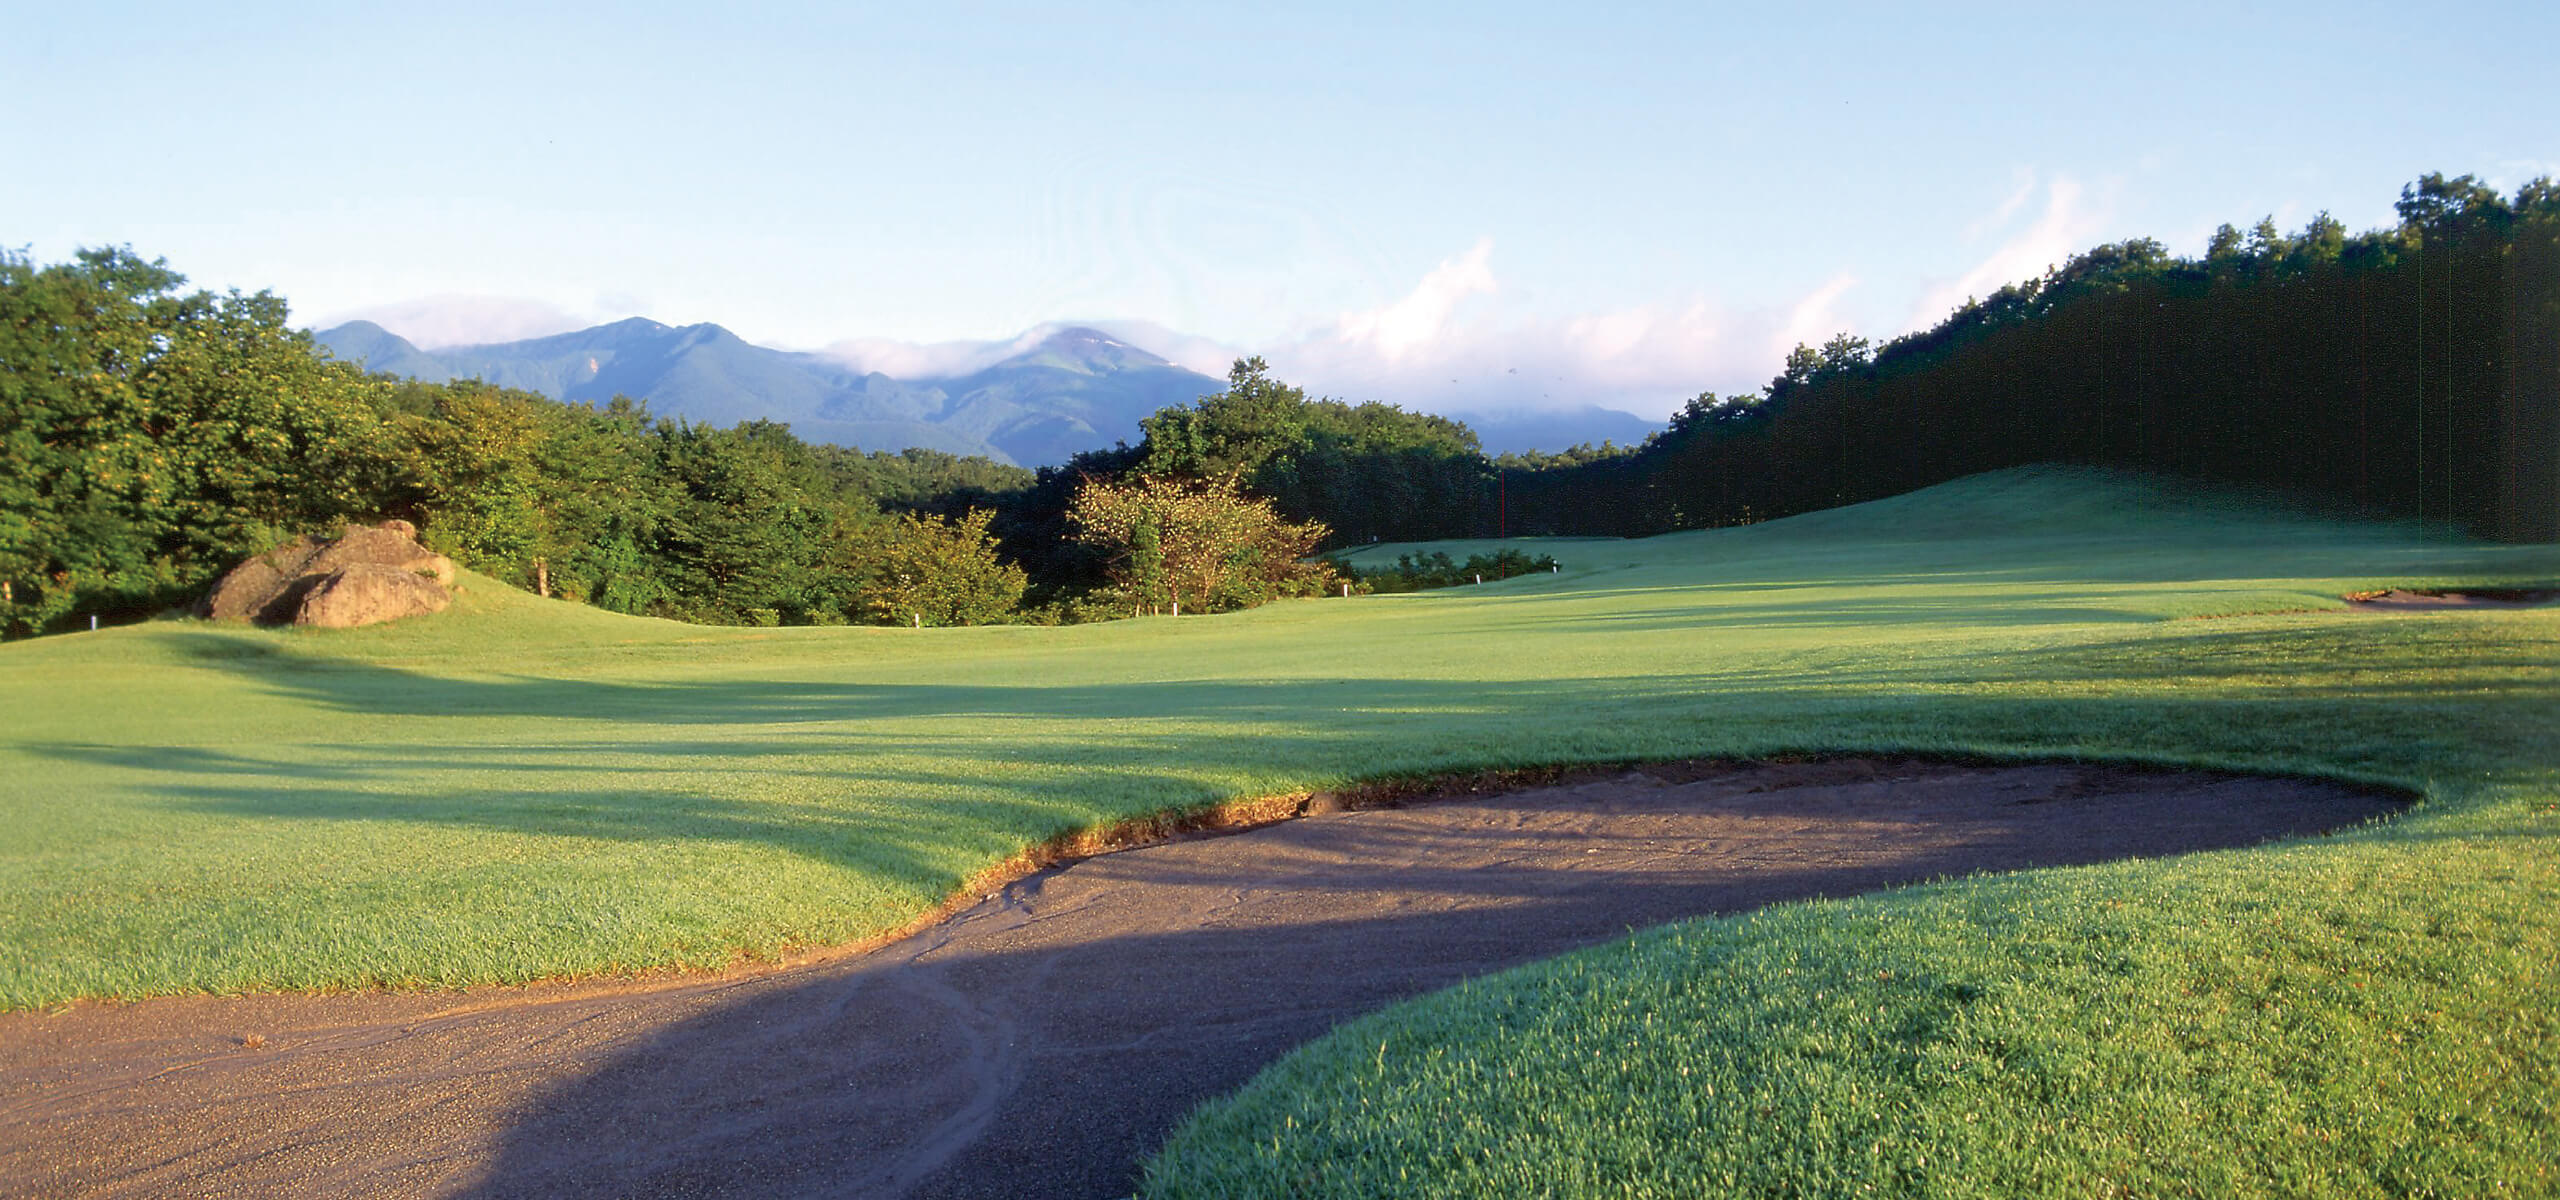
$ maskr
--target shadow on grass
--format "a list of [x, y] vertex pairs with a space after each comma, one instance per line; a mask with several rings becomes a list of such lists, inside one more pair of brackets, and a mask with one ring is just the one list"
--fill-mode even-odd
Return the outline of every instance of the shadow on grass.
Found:
[[[185, 808], [271, 819], [411, 822], [631, 842], [694, 841], [775, 847], [930, 895], [1023, 842], [1112, 818], [1224, 797], [1248, 779], [1315, 780], [1408, 771], [1601, 759], [1859, 750], [2139, 759], [2401, 779], [2471, 778], [2552, 764], [2560, 714], [2560, 646], [2547, 631], [2367, 622], [2087, 638], [2041, 649], [1913, 648], [1892, 666], [1745, 661], [1678, 674], [1539, 680], [1189, 680], [1006, 686], [721, 680], [653, 685], [537, 678], [452, 678], [374, 665], [220, 653], [199, 659], [335, 713], [430, 721], [460, 715], [558, 719], [556, 743], [357, 742], [278, 749], [45, 745], [36, 754], [113, 771]], [[1704, 883], [1450, 870], [1408, 863], [1371, 886], [1382, 911], [1286, 918], [1243, 928], [1121, 933], [1049, 950], [962, 952], [921, 973], [879, 955], [736, 995], [587, 1064], [516, 1117], [486, 1194], [876, 1190], [903, 1180], [930, 1194], [1117, 1193], [1131, 1164], [1189, 1107], [1346, 1016], [1474, 974], [1674, 917], [1744, 905]], [[1916, 851], [1879, 875], [1761, 863], [1765, 899], [1858, 890], [1969, 869], [1946, 856]], [[2357, 830], [2354, 839], [2549, 835], [2549, 820], [2496, 812], [2444, 834], [2403, 820]], [[1174, 871], [1166, 885], [1215, 891], [1215, 873]], [[664, 739], [600, 725], [655, 725]]]
[[743, 725], [875, 721], [914, 717], [1198, 717], [1250, 719], [1288, 716], [1339, 698], [1337, 689], [1356, 685], [1375, 704], [1407, 709], [1417, 705], [1468, 707], [1471, 690], [1494, 694], [1540, 685], [1349, 680], [1259, 681], [1180, 680], [1084, 685], [977, 685], [961, 683], [874, 683], [763, 679], [638, 683], [547, 676], [459, 677], [354, 661], [298, 657], [234, 635], [199, 633], [186, 640], [198, 662], [245, 675], [261, 687], [337, 712], [374, 717], [398, 716], [527, 717], [619, 723]]
[[[2360, 622], [2264, 629], [2195, 628], [2022, 651], [1916, 647], [1894, 664], [1749, 660], [1685, 674], [1495, 681], [1389, 679], [1197, 680], [1001, 685], [729, 680], [651, 684], [556, 678], [455, 678], [363, 663], [279, 666], [263, 656], [222, 657], [226, 635], [204, 633], [215, 663], [327, 710], [376, 718], [523, 717], [568, 721], [558, 742], [311, 744], [262, 753], [210, 747], [52, 744], [29, 747], [36, 756], [119, 770], [147, 790], [199, 810], [269, 818], [446, 823], [506, 832], [644, 841], [672, 838], [770, 845], [829, 862], [946, 885], [955, 863], [1106, 821], [1228, 798], [1262, 780], [1293, 786], [1424, 771], [1691, 755], [1877, 749], [2010, 755], [2064, 754], [2414, 781], [2548, 755], [2560, 724], [2560, 637], [2500, 639], [2447, 622]], [[594, 736], [589, 724], [656, 726], [671, 736]]]
[[[1905, 686], [1924, 678], [1945, 686], [2104, 682], [2132, 686], [2171, 680], [2291, 679], [2287, 694], [2345, 699], [2405, 683], [2447, 694], [2489, 680], [2560, 695], [2560, 638], [2542, 626], [2482, 628], [2441, 616], [2433, 619], [2336, 621], [2314, 618], [2290, 627], [2231, 630], [2189, 625], [2127, 637], [2090, 638], [2027, 651], [1916, 645], [1889, 662], [1826, 661], [1818, 680], [1806, 678], [1800, 660], [1755, 661], [1742, 654], [1730, 666], [1635, 677], [1449, 681], [1418, 679], [1157, 680], [1092, 684], [875, 683], [777, 679], [634, 683], [550, 676], [458, 677], [359, 662], [302, 658], [258, 640], [211, 632], [189, 635], [185, 642], [198, 660], [331, 711], [369, 716], [520, 716], [579, 721], [723, 725], [877, 721], [916, 717], [989, 718], [1176, 717], [1281, 722], [1344, 707], [1386, 712], [1499, 710], [1607, 695], [1684, 693], [1778, 684], [1800, 691]], [[1692, 606], [1641, 614], [1592, 616], [1590, 624], [1717, 629], [1741, 612], [1744, 624], [1874, 625], [1874, 620], [1831, 615], [1844, 604], [1853, 612], [1936, 614], [1942, 601], [1834, 601], [1810, 613], [1788, 606]], [[2024, 616], [1989, 605], [1984, 622], [2091, 617], [2085, 609], [2032, 608]]]

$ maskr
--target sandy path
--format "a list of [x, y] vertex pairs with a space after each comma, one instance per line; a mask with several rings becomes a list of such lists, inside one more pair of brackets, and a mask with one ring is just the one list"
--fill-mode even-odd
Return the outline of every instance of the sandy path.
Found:
[[1980, 870], [2158, 854], [2329, 828], [2388, 810], [2383, 796], [2299, 781], [2055, 765], [1997, 769], [1889, 760], [1750, 766], [1662, 766], [1469, 802], [1331, 815], [1102, 856], [1032, 876], [920, 935], [864, 955], [758, 974], [653, 985], [567, 985], [420, 995], [206, 997], [0, 1016], [0, 1192], [16, 1195], [569, 1195], [1121, 1196], [1136, 1166], [1186, 1111], [1346, 1017], [1471, 976], [1676, 918]]

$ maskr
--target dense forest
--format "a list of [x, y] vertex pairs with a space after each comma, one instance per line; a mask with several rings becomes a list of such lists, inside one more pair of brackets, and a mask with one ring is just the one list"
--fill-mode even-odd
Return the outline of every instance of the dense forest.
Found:
[[2200, 259], [2175, 258], [2150, 239], [2097, 246], [2047, 273], [1967, 304], [1934, 327], [1875, 347], [1847, 334], [1791, 354], [1782, 374], [1757, 395], [1698, 397], [1635, 452], [1508, 476], [1506, 521], [1513, 532], [1635, 535], [1756, 520], [1887, 496], [1975, 472], [2045, 460], [2133, 467], [2323, 495], [2363, 508], [2508, 540], [2560, 540], [2560, 188], [2537, 179], [2508, 199], [2467, 177], [2427, 176], [2402, 191], [2399, 226], [2352, 236], [2324, 214], [2290, 237], [2265, 220], [2248, 233], [2222, 226]]
[[1517, 534], [1641, 534], [1742, 523], [1894, 494], [1979, 471], [2045, 460], [2122, 466], [2291, 489], [2503, 539], [2560, 541], [2560, 189], [2540, 179], [2507, 198], [2467, 177], [2426, 176], [2402, 191], [2397, 227], [2352, 235], [2324, 214], [2290, 237], [2269, 222], [2217, 231], [2201, 258], [2178, 258], [2147, 238], [2100, 246], [1880, 348], [1849, 334], [1797, 350], [1759, 393], [1697, 397], [1645, 444], [1488, 459], [1464, 424], [1383, 404], [1308, 398], [1258, 359], [1238, 361], [1224, 390], [1147, 418], [1140, 445], [1098, 449], [1038, 472], [916, 449], [894, 454], [808, 444], [769, 421], [722, 429], [660, 419], [630, 398], [591, 408], [473, 382], [432, 385], [368, 374], [316, 350], [273, 295], [189, 293], [167, 265], [108, 248], [48, 267], [0, 251], [0, 633], [20, 637], [95, 616], [128, 620], [185, 604], [240, 557], [350, 521], [402, 516], [435, 548], [511, 584], [620, 611], [713, 622], [950, 624], [1215, 610], [1340, 586], [1330, 567], [1301, 562], [1308, 550], [1383, 541]]

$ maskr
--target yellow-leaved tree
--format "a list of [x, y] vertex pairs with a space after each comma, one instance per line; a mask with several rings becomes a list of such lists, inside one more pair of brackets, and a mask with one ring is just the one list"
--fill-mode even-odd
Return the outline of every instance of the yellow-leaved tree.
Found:
[[1249, 607], [1277, 598], [1320, 594], [1338, 577], [1332, 563], [1306, 559], [1330, 532], [1321, 522], [1290, 522], [1276, 512], [1269, 501], [1242, 493], [1235, 477], [1199, 479], [1141, 475], [1124, 480], [1088, 480], [1073, 497], [1068, 518], [1081, 539], [1109, 554], [1111, 575], [1133, 612], [1214, 612]]

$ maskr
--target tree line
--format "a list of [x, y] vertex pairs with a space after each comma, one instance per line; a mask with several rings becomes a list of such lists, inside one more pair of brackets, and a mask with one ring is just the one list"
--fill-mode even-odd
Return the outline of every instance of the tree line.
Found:
[[2351, 236], [2324, 213], [2290, 236], [2265, 219], [2247, 232], [2223, 225], [2200, 258], [2175, 257], [2150, 238], [2098, 246], [2035, 278], [1969, 302], [1934, 327], [1875, 346], [1850, 334], [1794, 350], [1779, 376], [1755, 395], [1698, 395], [1642, 448], [1509, 475], [1505, 516], [1512, 532], [1634, 535], [1747, 522], [1891, 495], [1977, 472], [2038, 461], [2140, 468], [2322, 495], [2362, 508], [2506, 540], [2560, 541], [2560, 190], [2543, 178], [2506, 197], [2471, 178], [2429, 174], [2402, 190], [2398, 226]]
[[1222, 391], [1147, 417], [1140, 439], [1036, 471], [917, 449], [894, 454], [808, 444], [770, 421], [716, 428], [660, 418], [625, 397], [592, 408], [468, 381], [434, 385], [371, 375], [316, 350], [273, 295], [190, 293], [166, 264], [107, 248], [49, 267], [0, 251], [0, 633], [22, 637], [90, 615], [131, 618], [185, 603], [240, 557], [356, 519], [409, 518], [432, 547], [519, 587], [620, 611], [708, 622], [956, 624], [1219, 610], [1334, 589], [1345, 580], [1314, 552], [1367, 543], [1518, 534], [1641, 535], [1754, 521], [1895, 494], [1976, 472], [2046, 460], [2111, 465], [2287, 488], [2510, 540], [2560, 540], [2560, 188], [2540, 179], [2506, 197], [2472, 179], [2428, 175], [2402, 190], [2398, 226], [2351, 235], [2324, 213], [2290, 236], [2269, 222], [2217, 231], [2200, 258], [2175, 257], [2150, 238], [2101, 245], [1881, 347], [1847, 334], [1797, 349], [1758, 393], [1696, 396], [1644, 445], [1489, 458], [1463, 423], [1382, 404], [1307, 397], [1257, 358], [1237, 361]]

